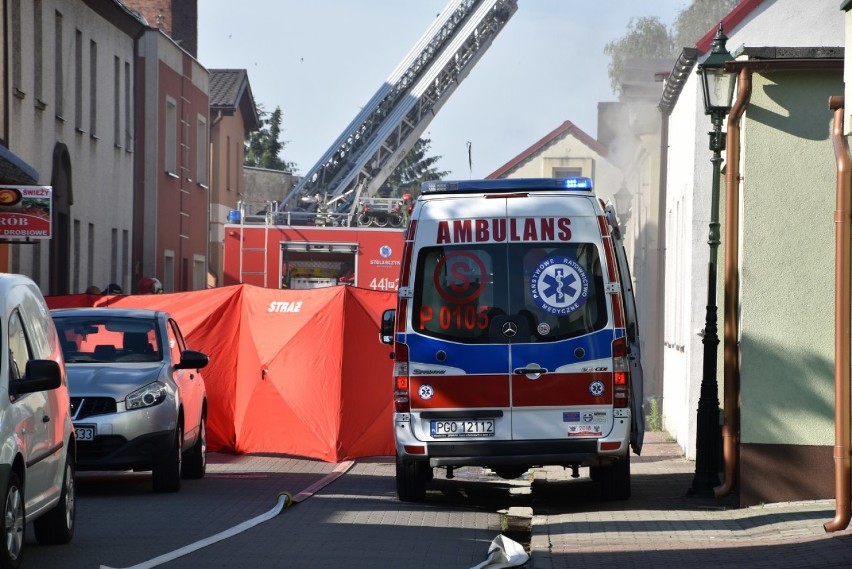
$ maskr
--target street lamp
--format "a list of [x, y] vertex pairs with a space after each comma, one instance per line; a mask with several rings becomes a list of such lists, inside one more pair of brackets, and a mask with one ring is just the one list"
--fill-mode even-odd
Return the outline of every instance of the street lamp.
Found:
[[709, 55], [698, 67], [698, 73], [701, 77], [706, 114], [711, 116], [714, 131], [708, 133], [710, 137], [709, 148], [712, 152], [711, 161], [713, 165], [709, 233], [710, 253], [708, 271], [708, 291], [705, 328], [702, 340], [703, 346], [703, 370], [697, 416], [696, 460], [695, 473], [689, 494], [699, 496], [714, 497], [713, 488], [719, 484], [719, 408], [717, 378], [717, 356], [719, 343], [717, 321], [716, 291], [717, 269], [717, 253], [720, 242], [719, 204], [721, 153], [726, 147], [726, 135], [722, 131], [722, 124], [731, 107], [735, 82], [735, 73], [725, 69], [725, 64], [734, 59], [726, 49], [727, 38], [720, 23]]
[[615, 204], [619, 219], [622, 225], [626, 225], [631, 216], [632, 195], [625, 185], [622, 185], [620, 189], [614, 195]]

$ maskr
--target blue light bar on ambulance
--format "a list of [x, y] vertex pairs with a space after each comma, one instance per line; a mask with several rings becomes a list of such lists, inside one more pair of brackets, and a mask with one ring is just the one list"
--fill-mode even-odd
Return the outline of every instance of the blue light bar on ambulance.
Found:
[[471, 180], [451, 181], [429, 181], [422, 183], [421, 194], [458, 193], [491, 193], [550, 190], [589, 191], [593, 189], [591, 178], [581, 177], [571, 178], [532, 178]]

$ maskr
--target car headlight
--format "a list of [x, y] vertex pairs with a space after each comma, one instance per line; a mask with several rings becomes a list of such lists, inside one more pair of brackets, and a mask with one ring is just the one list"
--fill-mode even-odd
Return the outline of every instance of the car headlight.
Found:
[[127, 410], [138, 409], [154, 406], [164, 401], [167, 394], [167, 390], [166, 385], [160, 382], [154, 382], [133, 392], [126, 397], [125, 404]]

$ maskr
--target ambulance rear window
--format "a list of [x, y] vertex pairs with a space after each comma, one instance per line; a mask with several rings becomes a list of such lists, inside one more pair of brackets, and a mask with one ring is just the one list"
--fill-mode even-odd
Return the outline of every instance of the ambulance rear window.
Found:
[[[599, 250], [593, 243], [513, 243], [509, 244], [469, 244], [423, 248], [418, 257], [413, 304], [412, 323], [415, 332], [438, 338], [465, 343], [529, 343], [558, 341], [593, 332], [606, 326], [608, 318]], [[514, 324], [518, 333], [510, 339], [502, 332], [506, 322]]]

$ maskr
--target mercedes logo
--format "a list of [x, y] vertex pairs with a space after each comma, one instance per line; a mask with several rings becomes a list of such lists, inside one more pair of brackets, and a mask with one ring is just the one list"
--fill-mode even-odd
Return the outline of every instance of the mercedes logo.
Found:
[[515, 322], [508, 321], [503, 324], [502, 329], [502, 333], [505, 337], [510, 338], [514, 337], [518, 332], [518, 328]]

